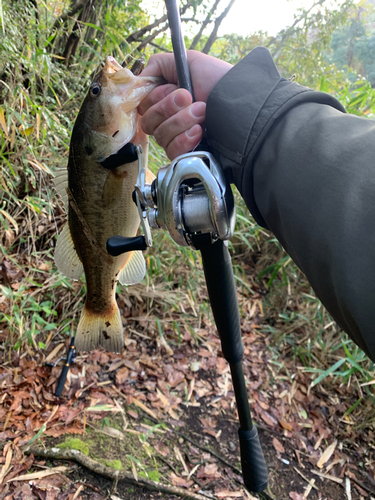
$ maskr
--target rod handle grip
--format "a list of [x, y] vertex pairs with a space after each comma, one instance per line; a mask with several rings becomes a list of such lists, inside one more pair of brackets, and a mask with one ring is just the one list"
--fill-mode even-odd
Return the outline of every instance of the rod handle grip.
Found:
[[236, 288], [234, 278], [231, 258], [226, 243], [221, 240], [217, 240], [214, 244], [201, 248], [201, 252], [203, 265], [210, 302], [217, 328], [221, 341], [222, 351], [225, 358], [230, 364], [235, 364], [242, 360], [244, 349], [241, 336], [241, 330]]
[[268, 472], [264, 456], [259, 439], [257, 429], [254, 425], [251, 430], [245, 430], [239, 429], [239, 434], [242, 470], [244, 483], [247, 489], [251, 492], [260, 492], [267, 488], [268, 484]]
[[56, 387], [55, 394], [57, 397], [61, 396], [64, 388], [65, 383], [70, 366], [69, 364], [64, 364]]

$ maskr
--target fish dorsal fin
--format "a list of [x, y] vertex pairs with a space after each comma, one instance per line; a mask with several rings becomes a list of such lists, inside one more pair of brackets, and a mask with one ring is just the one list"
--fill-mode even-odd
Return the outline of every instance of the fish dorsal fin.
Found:
[[66, 188], [68, 188], [68, 172], [66, 168], [58, 168], [55, 174], [54, 181], [55, 189], [56, 193], [60, 196], [64, 204], [65, 211], [68, 212], [68, 208], [69, 202], [67, 193]]
[[141, 251], [133, 251], [130, 256], [126, 263], [120, 272], [119, 277], [119, 282], [123, 285], [128, 285], [135, 284], [139, 282], [144, 278], [146, 270], [145, 265], [145, 260]]
[[81, 277], [84, 269], [74, 246], [68, 223], [64, 227], [58, 238], [54, 256], [55, 263], [58, 268], [66, 277], [77, 280]]

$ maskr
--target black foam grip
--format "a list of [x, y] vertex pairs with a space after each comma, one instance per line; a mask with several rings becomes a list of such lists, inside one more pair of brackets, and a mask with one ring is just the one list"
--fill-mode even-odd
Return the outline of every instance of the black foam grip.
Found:
[[200, 249], [201, 251], [204, 270], [208, 292], [213, 313], [221, 341], [223, 354], [226, 360], [231, 364], [237, 363], [242, 360], [244, 349], [241, 337], [240, 321], [236, 289], [234, 279], [231, 258], [227, 247], [223, 241], [219, 240], [213, 244]]
[[64, 364], [60, 377], [57, 384], [55, 392], [55, 396], [61, 396], [62, 393], [64, 388], [65, 383], [69, 369], [69, 364]]
[[239, 434], [241, 457], [242, 470], [244, 482], [247, 489], [251, 492], [260, 492], [266, 489], [268, 485], [268, 473], [265, 460], [259, 439], [257, 429], [255, 426], [250, 430], [244, 431], [239, 428]]

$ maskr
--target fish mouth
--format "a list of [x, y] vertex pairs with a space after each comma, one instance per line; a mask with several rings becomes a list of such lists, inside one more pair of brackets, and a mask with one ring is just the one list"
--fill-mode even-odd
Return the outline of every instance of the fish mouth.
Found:
[[107, 56], [105, 62], [104, 71], [108, 74], [114, 74], [118, 72], [119, 71], [124, 69], [116, 60], [114, 57], [110, 56]]
[[134, 77], [133, 73], [128, 69], [123, 67], [118, 63], [114, 57], [108, 56], [105, 61], [105, 65], [103, 70], [106, 76], [117, 84], [127, 84], [132, 82]]

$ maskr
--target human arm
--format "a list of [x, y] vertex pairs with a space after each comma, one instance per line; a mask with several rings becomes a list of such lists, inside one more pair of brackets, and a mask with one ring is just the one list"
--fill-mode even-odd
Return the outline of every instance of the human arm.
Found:
[[[208, 143], [221, 163], [229, 180], [236, 185], [257, 222], [271, 230], [307, 277], [323, 304], [339, 324], [371, 359], [375, 361], [375, 289], [375, 270], [374, 259], [375, 237], [373, 226], [375, 219], [375, 125], [373, 121], [345, 114], [345, 110], [338, 101], [331, 96], [301, 86], [280, 77], [267, 49], [257, 48], [232, 69], [225, 72], [207, 98], [206, 125]], [[175, 128], [167, 126], [163, 131], [170, 139], [175, 132]], [[178, 154], [186, 152], [177, 148]], [[162, 120], [162, 112], [157, 119]]]
[[332, 97], [281, 79], [268, 52], [264, 49], [256, 49], [229, 72], [212, 91], [208, 100], [206, 122], [209, 142], [229, 177], [236, 185], [259, 224], [270, 229], [306, 276], [323, 304], [338, 323], [371, 359], [375, 361], [375, 266], [374, 259], [375, 237], [374, 225], [375, 217], [375, 121], [345, 114], [342, 105]]

